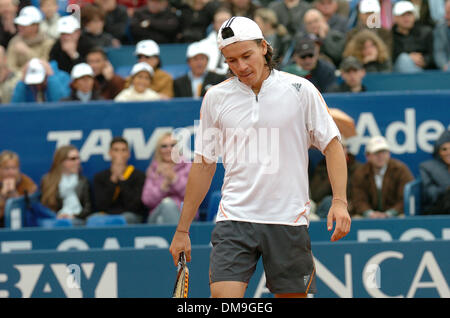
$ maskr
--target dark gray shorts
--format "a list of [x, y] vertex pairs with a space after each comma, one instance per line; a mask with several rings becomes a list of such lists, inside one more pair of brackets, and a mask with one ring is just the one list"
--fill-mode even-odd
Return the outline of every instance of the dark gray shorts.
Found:
[[210, 282], [229, 281], [238, 281], [248, 283], [256, 268], [258, 261], [261, 255], [265, 271], [267, 288], [274, 294], [291, 293], [316, 293], [315, 274], [315, 269], [307, 226], [295, 226], [253, 223], [232, 221], [222, 221], [217, 223], [212, 233], [211, 241], [213, 246], [210, 257]]

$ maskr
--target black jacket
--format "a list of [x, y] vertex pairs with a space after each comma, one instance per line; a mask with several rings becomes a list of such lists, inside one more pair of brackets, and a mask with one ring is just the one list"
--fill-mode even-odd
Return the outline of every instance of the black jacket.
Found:
[[[173, 84], [174, 86], [174, 97], [193, 97], [192, 90], [191, 82], [189, 77], [186, 73], [186, 75], [180, 77], [174, 80]], [[202, 98], [206, 93], [206, 92], [210, 87], [219, 83], [226, 79], [226, 75], [222, 75], [212, 72], [208, 72], [204, 79], [201, 92]]]
[[397, 24], [392, 28], [393, 38], [393, 46], [392, 59], [394, 62], [401, 53], [406, 53], [417, 52], [422, 53], [425, 61], [425, 69], [434, 68], [433, 53], [433, 32], [431, 27], [423, 25], [416, 23], [408, 35], [401, 34], [397, 30]]
[[162, 12], [154, 14], [149, 11], [146, 6], [137, 10], [131, 19], [130, 26], [132, 36], [134, 41], [137, 42], [147, 39], [151, 39], [158, 43], [171, 43], [175, 41], [179, 28], [179, 22], [177, 16], [168, 9]]
[[[114, 183], [110, 180], [111, 174], [110, 168], [96, 174], [93, 181], [93, 187], [95, 200], [96, 210], [105, 212], [109, 214], [120, 214], [124, 212], [133, 212], [137, 214], [144, 215], [146, 214], [146, 209], [141, 200], [141, 195], [145, 179], [145, 173], [136, 169], [133, 172], [127, 180], [121, 181]], [[117, 187], [121, 188], [119, 194], [116, 200], [112, 200]]]
[[62, 42], [58, 39], [54, 44], [49, 54], [49, 60], [54, 60], [57, 62], [58, 66], [59, 69], [64, 71], [70, 74], [71, 71], [74, 65], [78, 64], [83, 62], [83, 58], [82, 53], [84, 53], [85, 52], [80, 52], [81, 48], [80, 47], [80, 41], [79, 41], [77, 46], [77, 50], [79, 54], [79, 57], [75, 59], [72, 59], [66, 52], [62, 50], [61, 43]]

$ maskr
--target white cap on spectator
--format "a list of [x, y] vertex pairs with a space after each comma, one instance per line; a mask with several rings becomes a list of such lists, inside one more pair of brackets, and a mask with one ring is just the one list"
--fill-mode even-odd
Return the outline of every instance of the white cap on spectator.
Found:
[[366, 146], [365, 152], [369, 154], [372, 154], [382, 150], [390, 150], [390, 148], [388, 144], [386, 139], [382, 136], [373, 136], [369, 141]]
[[210, 48], [205, 46], [207, 45], [201, 42], [193, 42], [188, 46], [186, 56], [188, 59], [200, 54], [206, 55], [208, 58], [209, 60], [209, 54], [208, 49]]
[[27, 6], [23, 8], [22, 8], [18, 16], [14, 19], [14, 23], [15, 23], [22, 26], [28, 26], [34, 24], [39, 23], [42, 21], [43, 17], [39, 9], [34, 6]]
[[160, 52], [159, 46], [158, 45], [155, 41], [151, 40], [143, 40], [139, 42], [136, 44], [135, 55], [144, 55], [148, 57], [155, 56], [159, 56]]
[[378, 0], [362, 0], [359, 4], [359, 12], [364, 14], [367, 13], [379, 13], [381, 10], [380, 5]]
[[40, 84], [45, 80], [46, 75], [46, 71], [43, 64], [42, 64], [38, 58], [34, 58], [29, 61], [26, 73], [24, 79], [25, 84], [29, 85], [33, 85]]
[[80, 29], [80, 23], [74, 16], [70, 15], [68, 16], [64, 16], [58, 19], [57, 28], [59, 33], [64, 34], [71, 34], [75, 32], [76, 30]]
[[85, 76], [89, 76], [93, 77], [95, 76], [93, 70], [89, 64], [85, 63], [79, 63], [73, 67], [71, 73], [71, 77], [72, 81], [80, 78]]
[[145, 62], [141, 62], [134, 65], [130, 73], [131, 76], [133, 76], [138, 73], [142, 71], [145, 71], [149, 73], [151, 77], [153, 76], [154, 72], [153, 68], [147, 63]]
[[396, 16], [400, 16], [407, 12], [413, 12], [415, 11], [414, 6], [410, 1], [397, 1], [393, 7], [393, 15]]
[[[264, 39], [262, 32], [258, 25], [252, 20], [248, 18], [239, 16], [238, 18], [234, 16], [223, 23], [218, 33], [217, 43], [220, 50], [226, 46], [236, 42], [251, 40]], [[225, 29], [225, 34], [222, 33]]]

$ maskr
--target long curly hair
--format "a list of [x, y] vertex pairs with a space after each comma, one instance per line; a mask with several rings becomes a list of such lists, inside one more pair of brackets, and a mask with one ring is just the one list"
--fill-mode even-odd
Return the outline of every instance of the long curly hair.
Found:
[[386, 45], [380, 37], [374, 32], [370, 30], [365, 29], [360, 31], [353, 36], [347, 44], [343, 53], [343, 57], [354, 56], [362, 63], [364, 59], [363, 52], [364, 45], [366, 41], [370, 41], [377, 47], [378, 53], [378, 58], [376, 62], [383, 63], [390, 59], [390, 54], [388, 49]]

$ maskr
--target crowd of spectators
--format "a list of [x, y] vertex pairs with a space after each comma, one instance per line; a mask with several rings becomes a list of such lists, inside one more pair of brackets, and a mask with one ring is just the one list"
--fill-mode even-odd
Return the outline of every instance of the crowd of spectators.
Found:
[[[217, 32], [222, 23], [234, 15], [244, 16], [255, 19], [273, 50], [279, 69], [307, 78], [322, 92], [364, 92], [363, 77], [370, 72], [396, 72], [413, 73], [433, 69], [448, 71], [450, 63], [450, 0], [276, 0], [143, 0], [139, 1], [113, 0], [68, 1], [67, 4], [78, 4], [81, 10], [70, 14], [55, 0], [0, 0], [0, 103], [69, 101], [83, 103], [96, 100], [110, 100], [115, 102], [165, 100], [180, 97], [202, 98], [209, 87], [227, 79], [228, 67], [216, 43]], [[83, 224], [88, 216], [99, 214], [123, 214], [128, 223], [174, 223], [179, 215], [189, 164], [171, 161], [170, 153], [176, 143], [171, 135], [164, 135], [158, 142], [155, 155], [146, 172], [139, 171], [127, 163], [130, 155], [126, 139], [118, 137], [111, 142], [110, 155], [112, 159], [110, 168], [95, 175], [92, 188], [81, 172], [78, 149], [73, 146], [65, 146], [56, 150], [51, 168], [38, 186], [20, 171], [19, 158], [14, 152], [4, 151], [0, 156], [0, 220], [2, 220], [5, 199], [28, 192], [41, 191], [41, 202], [61, 218], [70, 218], [77, 224]], [[352, 215], [373, 218], [398, 216], [403, 213], [402, 189], [413, 177], [407, 166], [391, 158], [386, 140], [374, 138], [366, 147], [366, 163], [359, 163], [352, 155], [347, 153], [349, 173], [349, 202]], [[425, 203], [429, 212], [448, 211], [449, 175], [449, 137], [447, 131], [436, 144], [435, 157], [420, 167], [426, 195]], [[159, 44], [187, 43], [186, 61], [189, 71], [176, 79], [162, 69]], [[323, 218], [329, 205], [330, 188], [324, 162], [321, 162], [311, 178], [312, 199], [317, 205], [317, 215]], [[135, 46], [129, 75], [125, 78], [118, 75], [108, 58], [107, 49], [124, 45]], [[91, 191], [96, 199], [91, 202]]]
[[[444, 0], [240, 0], [147, 0], [137, 1], [115, 0], [68, 0], [65, 8], [58, 7], [64, 2], [53, 0], [0, 0], [0, 88], [2, 105], [12, 102], [74, 100], [74, 78], [69, 79], [73, 69], [77, 64], [86, 63], [94, 70], [93, 92], [100, 91], [99, 99], [114, 100], [123, 89], [128, 97], [131, 83], [137, 76], [132, 72], [123, 78], [117, 74], [108, 59], [107, 50], [125, 45], [135, 47], [135, 57], [129, 65], [145, 62], [151, 66], [149, 88], [158, 94], [131, 94], [130, 100], [150, 100], [203, 95], [196, 90], [200, 83], [203, 91], [227, 75], [228, 67], [216, 45], [217, 30], [224, 21], [234, 15], [244, 16], [254, 19], [261, 28], [266, 39], [274, 49], [274, 56], [279, 68], [310, 79], [321, 92], [359, 92], [348, 85], [340, 85], [345, 79], [342, 75], [345, 57], [355, 57], [367, 72], [396, 72], [413, 73], [433, 69], [447, 71], [450, 59], [450, 0]], [[181, 90], [179, 81], [161, 68], [159, 45], [173, 43], [195, 44], [196, 49], [205, 52], [199, 59], [188, 50], [186, 57], [189, 71], [181, 76], [190, 83]], [[45, 76], [38, 82], [25, 81], [28, 70], [45, 69]], [[58, 81], [60, 85], [65, 85], [61, 95], [52, 93], [52, 78], [64, 77], [63, 71], [68, 79]], [[351, 63], [354, 71], [360, 70], [359, 64]], [[68, 7], [80, 9], [69, 13]], [[206, 61], [207, 68], [199, 67]]]

